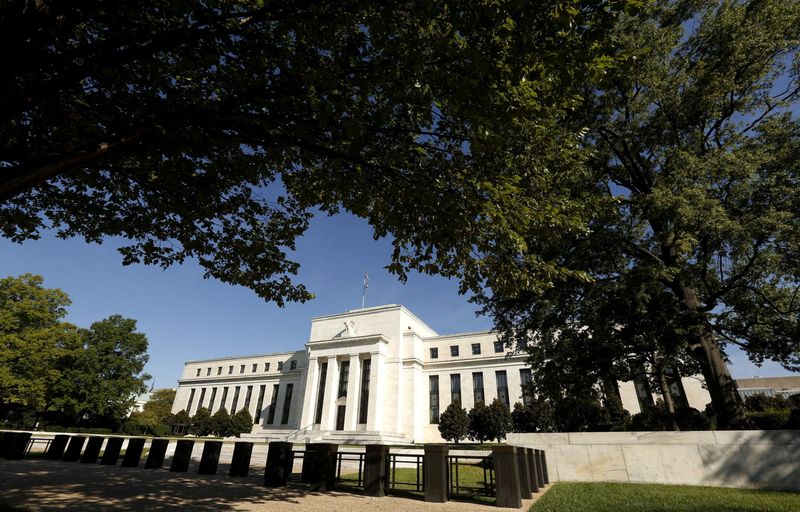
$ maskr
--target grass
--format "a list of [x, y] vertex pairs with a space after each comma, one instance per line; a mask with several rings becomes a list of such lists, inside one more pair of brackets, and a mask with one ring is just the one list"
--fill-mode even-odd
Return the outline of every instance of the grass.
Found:
[[531, 507], [530, 512], [616, 512], [620, 511], [633, 512], [794, 512], [800, 510], [800, 493], [764, 491], [707, 487], [645, 484], [597, 483], [557, 483]]

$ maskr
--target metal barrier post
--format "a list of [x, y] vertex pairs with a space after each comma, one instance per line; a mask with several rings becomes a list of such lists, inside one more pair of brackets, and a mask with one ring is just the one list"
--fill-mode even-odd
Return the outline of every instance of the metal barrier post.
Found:
[[448, 456], [449, 450], [446, 445], [434, 444], [426, 444], [424, 447], [424, 469], [425, 501], [430, 502], [443, 503], [448, 501]]
[[96, 464], [101, 449], [106, 438], [93, 436], [89, 438], [82, 456], [79, 462], [83, 463]]
[[128, 442], [121, 466], [124, 467], [138, 467], [145, 443], [145, 438], [130, 438]]
[[198, 474], [216, 474], [222, 446], [222, 441], [205, 441], [204, 444], [200, 464], [198, 470]]
[[105, 449], [100, 462], [101, 465], [116, 465], [117, 461], [118, 461], [121, 449], [124, 439], [119, 437], [111, 437], [107, 440]]
[[332, 490], [335, 486], [338, 445], [331, 443], [310, 443], [306, 445], [306, 451], [303, 463], [301, 481], [312, 485], [312, 490]]
[[366, 496], [383, 497], [386, 493], [385, 484], [387, 473], [387, 460], [389, 452], [389, 447], [382, 445], [366, 445], [364, 475], [364, 492]]
[[291, 474], [294, 460], [294, 455], [292, 451], [292, 443], [288, 442], [280, 442], [274, 441], [269, 443], [265, 472], [265, 485], [268, 487], [275, 487], [286, 486], [289, 478]]
[[234, 477], [244, 477], [248, 476], [254, 442], [237, 441], [235, 444], [230, 468], [229, 472], [229, 476]]
[[517, 448], [513, 446], [501, 445], [492, 448], [496, 479], [496, 505], [499, 507], [520, 508], [522, 504], [520, 489], [520, 481], [519, 466], [517, 456]]

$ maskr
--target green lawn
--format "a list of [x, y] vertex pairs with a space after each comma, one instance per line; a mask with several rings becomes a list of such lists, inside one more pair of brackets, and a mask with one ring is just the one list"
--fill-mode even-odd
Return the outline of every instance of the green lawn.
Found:
[[530, 512], [674, 512], [800, 512], [800, 493], [762, 491], [707, 487], [643, 484], [590, 483], [557, 483], [531, 507]]

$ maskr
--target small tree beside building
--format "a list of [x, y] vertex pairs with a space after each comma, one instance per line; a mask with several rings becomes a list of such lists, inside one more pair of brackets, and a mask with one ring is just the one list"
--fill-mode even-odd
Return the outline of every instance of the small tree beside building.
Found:
[[204, 407], [199, 407], [192, 419], [189, 429], [189, 433], [198, 436], [207, 436], [213, 433], [212, 417], [210, 411]]
[[242, 409], [231, 416], [231, 435], [238, 437], [243, 433], [249, 433], [252, 431], [253, 423], [253, 418], [247, 409]]
[[488, 407], [482, 402], [478, 402], [470, 411], [468, 415], [469, 419], [469, 438], [482, 443], [488, 441], [497, 440], [498, 442], [506, 438], [507, 433], [511, 431], [513, 426], [511, 413], [507, 407], [496, 398]]
[[462, 408], [460, 402], [455, 401], [451, 403], [440, 416], [438, 428], [442, 438], [446, 440], [457, 444], [469, 435], [470, 420], [466, 409]]

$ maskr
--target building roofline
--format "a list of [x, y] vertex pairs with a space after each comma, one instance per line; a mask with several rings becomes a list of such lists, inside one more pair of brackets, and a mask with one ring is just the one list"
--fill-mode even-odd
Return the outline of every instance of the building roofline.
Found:
[[440, 339], [444, 339], [456, 337], [462, 337], [483, 335], [487, 335], [496, 334], [491, 330], [484, 330], [480, 331], [471, 331], [460, 333], [447, 334], [443, 335], [439, 335], [427, 337], [422, 337], [422, 341], [435, 341]]
[[384, 310], [401, 310], [413, 318], [426, 327], [437, 336], [439, 336], [438, 332], [429, 325], [410, 310], [401, 304], [388, 304], [384, 305], [362, 308], [358, 308], [335, 314], [317, 316], [311, 318], [312, 323], [313, 321], [325, 319], [333, 319], [368, 314]]
[[185, 365], [191, 364], [230, 360], [237, 359], [244, 359], [268, 357], [283, 355], [295, 354], [299, 352], [305, 352], [305, 350], [301, 348], [302, 349], [297, 350], [281, 352], [249, 355], [229, 356], [217, 358], [213, 358], [197, 360], [190, 360], [185, 362]]

